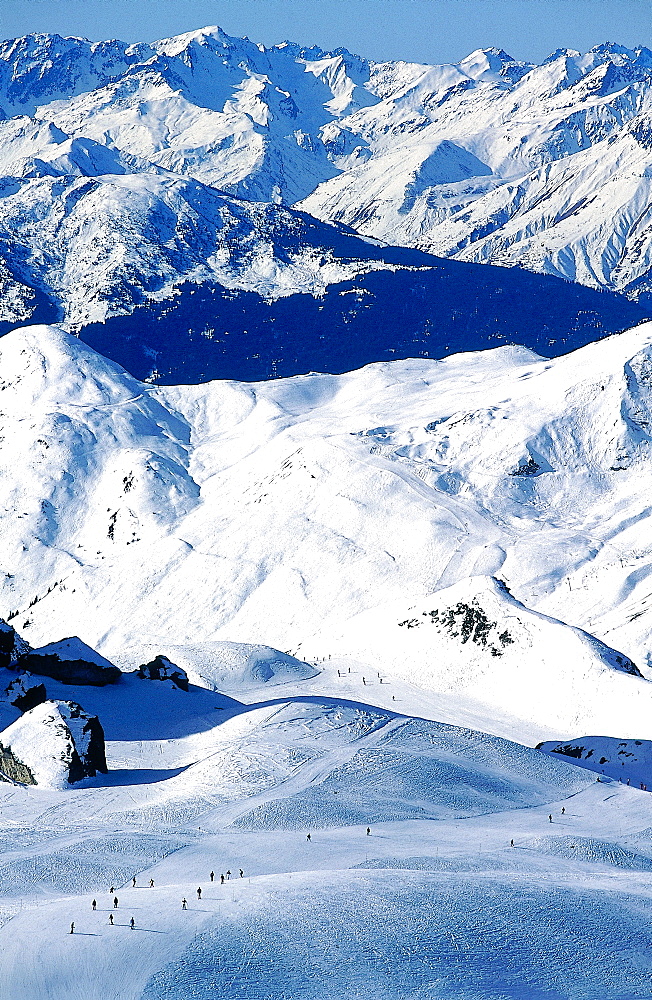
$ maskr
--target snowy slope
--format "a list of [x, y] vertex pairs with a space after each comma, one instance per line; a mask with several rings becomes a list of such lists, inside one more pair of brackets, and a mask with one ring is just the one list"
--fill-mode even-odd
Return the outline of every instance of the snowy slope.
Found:
[[[217, 284], [227, 289], [255, 290], [261, 297], [273, 299], [302, 292], [318, 295], [329, 285], [374, 270], [391, 268], [378, 252], [366, 260], [363, 242], [301, 214], [269, 205], [241, 202], [196, 182], [165, 173], [132, 174], [100, 157], [96, 145], [83, 149], [66, 142], [57, 145], [46, 168], [3, 180], [3, 215], [0, 230], [0, 251], [26, 285], [43, 288], [60, 306], [61, 318], [76, 327], [133, 311], [139, 303], [174, 299], [178, 287], [185, 282]], [[80, 173], [81, 153], [86, 157], [85, 173]], [[433, 266], [430, 258], [423, 258], [424, 266]]]
[[[441, 362], [418, 360], [373, 366], [342, 376], [307, 376], [258, 384], [227, 382], [166, 388], [143, 385], [56, 327], [25, 328], [3, 338], [0, 357], [4, 422], [0, 477], [4, 561], [0, 567], [4, 613], [35, 647], [73, 634], [128, 671], [160, 652], [211, 685], [250, 677], [249, 652], [229, 666], [210, 667], [215, 642], [264, 644], [311, 660], [335, 654], [334, 641], [355, 615], [390, 603], [407, 611], [415, 602], [476, 575], [504, 579], [534, 632], [534, 610], [584, 630], [632, 661], [649, 678], [649, 513], [647, 500], [652, 327], [647, 325], [551, 361], [517, 347], [460, 356]], [[624, 732], [615, 716], [607, 730], [595, 690], [576, 710], [557, 701], [551, 691], [549, 699], [515, 701], [510, 710], [531, 733], [554, 723], [556, 737], [590, 731], [649, 739], [648, 729]], [[613, 655], [557, 625], [572, 664], [557, 690], [594, 688], [593, 667]], [[478, 688], [463, 697], [496, 707], [497, 695], [481, 685], [487, 653], [477, 648], [468, 666]], [[646, 684], [620, 671], [610, 681], [623, 708]], [[537, 676], [560, 667], [541, 635], [531, 665]], [[406, 669], [389, 643], [375, 652], [398, 674]], [[415, 659], [415, 677], [430, 671], [425, 647]], [[495, 669], [512, 662], [507, 652]]]
[[[316, 676], [319, 672], [314, 666], [269, 646], [236, 642], [213, 641], [201, 643], [189, 643], [179, 646], [165, 642], [164, 647], [176, 665], [185, 670], [191, 682], [207, 689], [239, 693], [259, 688], [263, 684], [270, 687], [286, 683], [294, 683]], [[128, 652], [117, 655], [127, 669], [136, 653], [135, 643], [132, 639]], [[159, 646], [145, 643], [138, 646], [138, 656], [152, 656]]]
[[[652, 868], [652, 798], [637, 789], [601, 783], [566, 760], [476, 732], [375, 709], [363, 703], [308, 695], [216, 712], [218, 695], [197, 688], [186, 693], [126, 678], [124, 684], [91, 692], [104, 706], [110, 773], [64, 790], [0, 786], [0, 883], [4, 892], [0, 933], [0, 990], [15, 1000], [61, 995], [74, 1000], [149, 1000], [226, 997], [327, 997], [338, 1000], [372, 989], [389, 1000], [437, 988], [441, 996], [475, 998], [546, 994], [580, 1000], [642, 998], [649, 994], [649, 879]], [[177, 705], [185, 726], [171, 739], [162, 727], [163, 714], [141, 712], [138, 684]]]
[[652, 688], [631, 661], [583, 632], [529, 610], [510, 596], [504, 585], [488, 577], [473, 577], [424, 597], [409, 606], [404, 600], [362, 613], [350, 619], [339, 633], [311, 637], [310, 647], [331, 649], [346, 671], [349, 661], [374, 688], [380, 675], [410, 681], [426, 690], [478, 701], [492, 706], [497, 715], [503, 713], [532, 722], [543, 719], [556, 732], [573, 732], [580, 725], [633, 737], [648, 729]]

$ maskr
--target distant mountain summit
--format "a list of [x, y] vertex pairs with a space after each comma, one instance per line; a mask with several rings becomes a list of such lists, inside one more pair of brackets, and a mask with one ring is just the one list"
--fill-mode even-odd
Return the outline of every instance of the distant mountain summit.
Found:
[[[37, 34], [0, 43], [0, 333], [26, 322], [62, 322], [143, 379], [196, 381], [213, 377], [263, 378], [313, 370], [340, 371], [391, 357], [435, 356], [508, 341], [554, 355], [647, 318], [652, 252], [651, 51], [610, 44], [595, 46], [587, 55], [560, 49], [540, 66], [518, 61], [499, 48], [480, 49], [453, 66], [370, 61], [342, 49], [303, 48], [290, 41], [268, 48], [211, 27], [144, 45]], [[624, 293], [635, 301], [576, 292], [567, 282]], [[480, 275], [473, 262], [502, 266]], [[523, 267], [547, 276], [544, 280], [521, 276]]]
[[[0, 43], [0, 106], [6, 118], [2, 159], [24, 144], [25, 118], [43, 125], [44, 134], [31, 139], [32, 157], [51, 144], [51, 122], [66, 140], [89, 139], [106, 149], [104, 164], [132, 156], [131, 170], [148, 172], [158, 167], [192, 178], [241, 198], [302, 206], [326, 221], [341, 221], [364, 234], [462, 259], [522, 266], [600, 287], [639, 288], [650, 268], [649, 235], [644, 215], [649, 202], [649, 127], [652, 51], [604, 42], [585, 54], [560, 48], [540, 65], [519, 61], [497, 47], [477, 50], [458, 63], [439, 66], [366, 60], [343, 49], [304, 48], [289, 42], [267, 47], [210, 27], [149, 44], [97, 43], [54, 35], [33, 35]], [[590, 175], [591, 197], [583, 188]]]

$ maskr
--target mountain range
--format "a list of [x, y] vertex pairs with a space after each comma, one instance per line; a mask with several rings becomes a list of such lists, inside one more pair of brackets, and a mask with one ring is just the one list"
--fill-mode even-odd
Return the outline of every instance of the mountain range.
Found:
[[650, 89], [652, 53], [608, 43], [586, 53], [556, 52], [540, 66], [516, 61], [500, 50], [486, 49], [448, 66], [372, 62], [341, 49], [331, 52], [285, 43], [270, 48], [208, 28], [146, 45], [33, 35], [0, 43], [0, 333], [26, 322], [60, 322], [141, 378], [172, 383], [215, 377], [260, 378], [319, 370], [342, 372], [369, 362], [417, 355], [431, 357], [513, 341], [553, 356], [650, 316]]

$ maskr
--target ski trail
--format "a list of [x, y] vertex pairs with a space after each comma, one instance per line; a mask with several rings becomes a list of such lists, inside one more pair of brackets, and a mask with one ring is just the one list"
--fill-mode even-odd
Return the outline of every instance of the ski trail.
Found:
[[238, 818], [260, 805], [291, 796], [303, 790], [313, 783], [317, 784], [335, 769], [350, 761], [361, 749], [375, 745], [382, 738], [405, 724], [406, 718], [400, 717], [389, 720], [366, 735], [349, 744], [331, 749], [316, 759], [300, 765], [290, 777], [269, 789], [245, 800], [216, 808], [202, 817], [202, 822], [205, 827], [214, 831], [223, 830], [231, 825]]

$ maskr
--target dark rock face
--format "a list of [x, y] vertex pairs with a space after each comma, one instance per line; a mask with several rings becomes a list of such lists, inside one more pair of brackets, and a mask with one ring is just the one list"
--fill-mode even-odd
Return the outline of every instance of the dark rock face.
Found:
[[29, 674], [21, 674], [8, 686], [6, 694], [10, 703], [24, 712], [28, 711], [47, 699], [45, 684], [36, 682]]
[[188, 692], [189, 684], [188, 676], [185, 671], [173, 663], [166, 657], [159, 654], [150, 662], [139, 667], [137, 673], [140, 678], [152, 680], [170, 680], [179, 688]]
[[24, 641], [8, 623], [0, 618], [0, 668], [10, 668], [15, 664], [18, 656], [29, 651], [30, 647], [28, 643]]
[[111, 665], [106, 666], [82, 659], [63, 659], [55, 653], [42, 653], [37, 650], [33, 650], [18, 657], [18, 666], [35, 674], [47, 676], [66, 684], [85, 684], [95, 686], [103, 686], [119, 681], [122, 672], [116, 667]]
[[74, 744], [69, 765], [69, 782], [73, 783], [85, 777], [94, 777], [97, 772], [104, 773], [108, 771], [106, 759], [104, 730], [97, 716], [89, 716], [76, 702], [61, 702], [60, 707], [61, 713], [66, 722]]
[[36, 785], [37, 781], [28, 766], [23, 763], [14, 755], [10, 747], [4, 747], [0, 742], [0, 780], [8, 780], [17, 782], [27, 785]]

